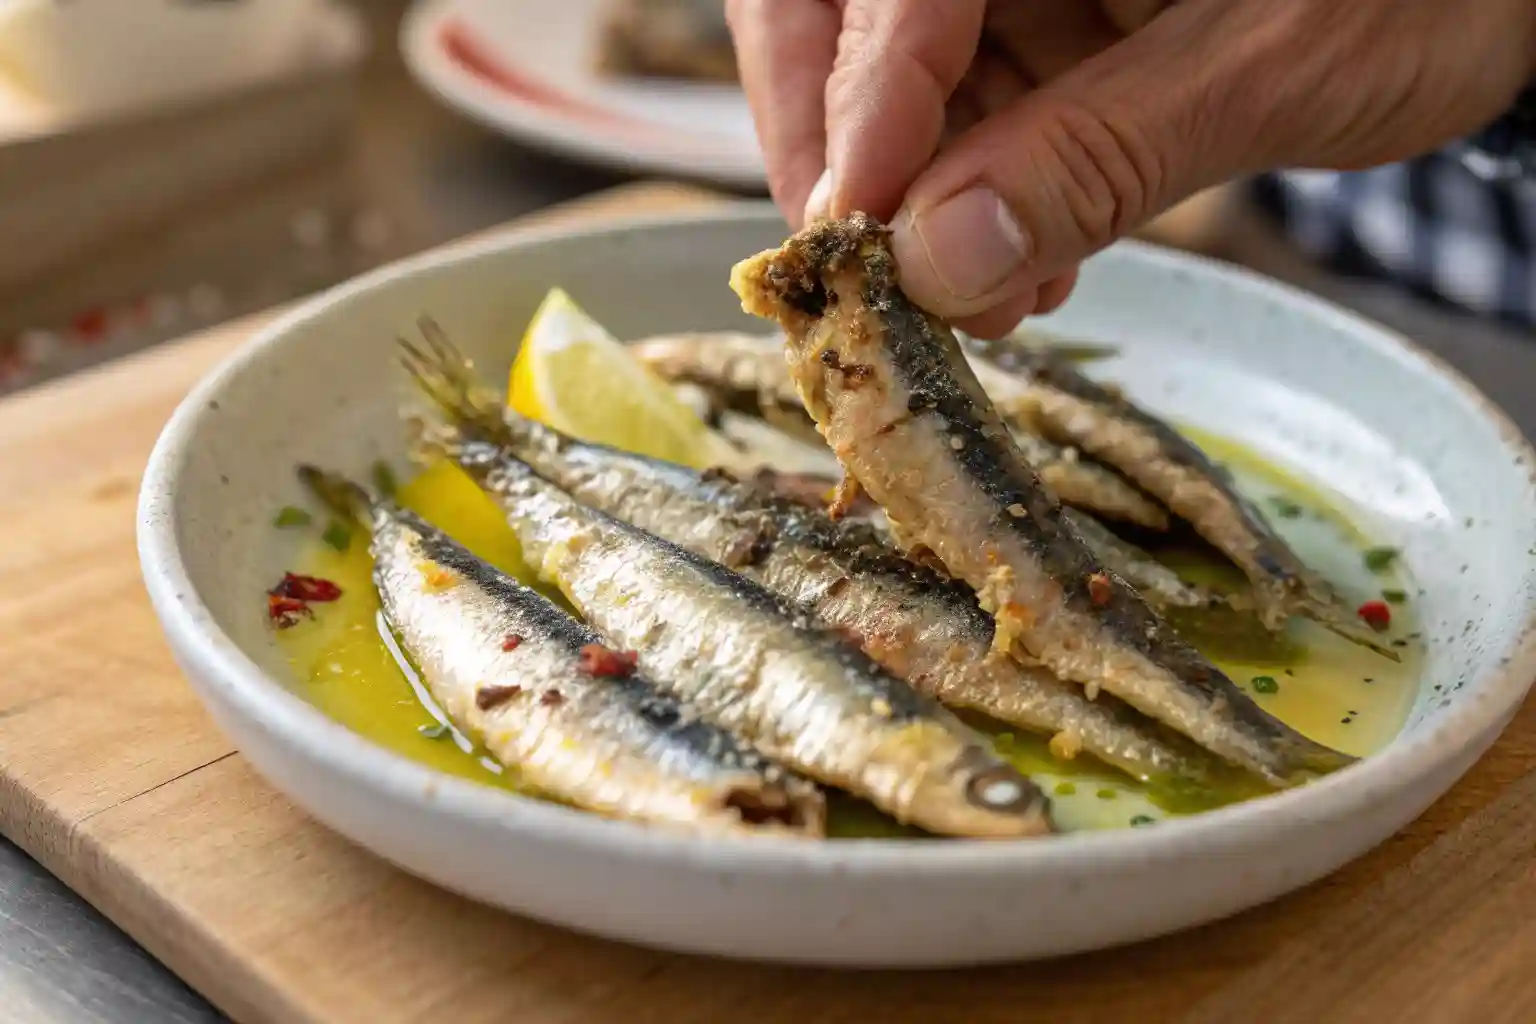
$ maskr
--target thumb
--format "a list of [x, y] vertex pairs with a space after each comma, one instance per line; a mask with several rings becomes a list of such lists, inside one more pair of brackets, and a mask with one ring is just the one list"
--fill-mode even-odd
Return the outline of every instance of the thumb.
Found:
[[1020, 310], [1040, 286], [1184, 197], [1241, 172], [1257, 157], [1254, 119], [1220, 96], [1233, 58], [1229, 19], [1210, 19], [1204, 3], [1186, 3], [1169, 10], [1146, 27], [1037, 90], [1024, 95], [962, 136], [927, 168], [910, 189], [892, 225], [892, 243], [907, 294], [924, 309], [948, 318], [971, 317], [1002, 307]]

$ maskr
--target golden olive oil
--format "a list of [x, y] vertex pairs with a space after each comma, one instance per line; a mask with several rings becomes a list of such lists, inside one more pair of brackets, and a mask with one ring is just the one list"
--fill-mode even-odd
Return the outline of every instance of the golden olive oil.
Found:
[[[1396, 663], [1300, 619], [1277, 637], [1237, 615], [1174, 623], [1264, 709], [1324, 745], [1361, 757], [1382, 748], [1399, 731], [1411, 706], [1421, 657], [1414, 611], [1415, 591], [1393, 560], [1365, 558], [1371, 542], [1333, 501], [1228, 441], [1199, 435], [1201, 447], [1230, 470], [1237, 484], [1306, 560], [1329, 578], [1354, 605], [1391, 596], [1392, 626], [1380, 636], [1402, 656]], [[320, 540], [320, 522], [305, 528], [316, 538], [302, 551], [294, 571], [329, 578], [344, 590], [338, 602], [314, 606], [315, 616], [277, 634], [306, 696], [327, 713], [369, 739], [440, 770], [494, 786], [516, 788], [516, 780], [460, 734], [445, 727], [425, 691], [412, 683], [381, 635], [365, 538], [354, 536], [343, 552]], [[1232, 784], [1196, 791], [1147, 787], [1084, 757], [1065, 762], [1052, 754], [1043, 738], [983, 725], [993, 735], [998, 751], [1032, 777], [1052, 799], [1055, 823], [1065, 831], [1151, 825], [1163, 817], [1195, 812], [1262, 792], [1235, 773]], [[491, 563], [531, 584], [533, 575], [521, 561], [518, 542], [491, 501], [457, 468], [441, 462], [401, 487], [399, 499]], [[1185, 538], [1160, 544], [1138, 536], [1161, 559], [1192, 581], [1218, 584], [1240, 580], [1233, 568], [1213, 552]], [[833, 796], [828, 832], [844, 839], [917, 834], [855, 799]]]

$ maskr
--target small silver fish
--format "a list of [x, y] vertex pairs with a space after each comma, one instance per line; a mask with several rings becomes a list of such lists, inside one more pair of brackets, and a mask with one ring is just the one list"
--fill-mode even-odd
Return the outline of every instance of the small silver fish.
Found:
[[[577, 440], [478, 397], [471, 364], [430, 327], [432, 370], [456, 395], [458, 418], [483, 424], [509, 452], [582, 503], [739, 572], [846, 634], [880, 665], [946, 705], [978, 711], [1004, 723], [1051, 736], [1053, 749], [1069, 758], [1081, 750], [1142, 780], [1207, 778], [1209, 756], [1174, 737], [1111, 697], [1088, 701], [1081, 688], [991, 651], [994, 626], [969, 588], [906, 561], [878, 534], [850, 521], [835, 522], [823, 512], [753, 483], [741, 483], [720, 472], [704, 472]], [[823, 495], [832, 483], [824, 479], [811, 486]], [[772, 477], [768, 488], [785, 486], [783, 479]]]
[[1024, 424], [1060, 442], [1071, 444], [1117, 469], [1188, 522], [1205, 539], [1234, 562], [1249, 579], [1262, 621], [1278, 630], [1292, 614], [1322, 615], [1348, 623], [1348, 617], [1338, 614], [1338, 599], [1327, 582], [1310, 569], [1227, 479], [1227, 475], [1196, 446], [1163, 421], [1142, 410], [1113, 389], [1091, 380], [1069, 365], [1036, 350], [1002, 342], [972, 342], [980, 373], [1005, 420]]
[[818, 789], [737, 742], [728, 733], [694, 719], [685, 707], [637, 673], [591, 629], [482, 560], [418, 516], [339, 477], [302, 466], [301, 479], [333, 509], [363, 525], [369, 532], [375, 582], [385, 619], [445, 713], [464, 732], [482, 738], [487, 750], [540, 793], [601, 814], [712, 833], [823, 835], [826, 803]]
[[791, 370], [804, 404], [848, 473], [886, 512], [894, 537], [909, 551], [932, 552], [952, 574], [970, 584], [996, 621], [996, 647], [1043, 664], [1062, 678], [1113, 694], [1233, 763], [1279, 786], [1349, 764], [1354, 759], [1316, 743], [1263, 711], [1210, 662], [1178, 637], [1123, 580], [1104, 566], [1063, 518], [1061, 506], [1028, 466], [946, 327], [911, 304], [899, 288], [885, 228], [866, 214], [813, 224], [779, 248], [742, 262], [732, 272], [732, 284], [747, 311], [776, 321], [787, 335]]
[[[796, 392], [784, 355], [782, 336], [723, 332], [695, 332], [657, 336], [631, 343], [631, 351], [643, 363], [666, 380], [695, 387], [711, 398], [714, 415], [753, 412], [784, 432], [824, 447]], [[1015, 438], [1026, 460], [1062, 502], [1109, 518], [1156, 530], [1168, 528], [1167, 511], [1115, 471], [1081, 456], [1075, 450], [1021, 430], [1015, 430]]]
[[[598, 630], [637, 654], [642, 671], [712, 721], [769, 757], [818, 781], [848, 790], [901, 821], [936, 833], [983, 837], [1032, 836], [1050, 831], [1047, 801], [1037, 788], [993, 752], [986, 740], [933, 701], [884, 671], [853, 645], [749, 580], [725, 567], [580, 503], [492, 441], [474, 420], [453, 420], [454, 400], [447, 399], [447, 420], [425, 433], [424, 440], [454, 460], [499, 504], [529, 560]], [[412, 368], [430, 392], [433, 384], [417, 363]]]

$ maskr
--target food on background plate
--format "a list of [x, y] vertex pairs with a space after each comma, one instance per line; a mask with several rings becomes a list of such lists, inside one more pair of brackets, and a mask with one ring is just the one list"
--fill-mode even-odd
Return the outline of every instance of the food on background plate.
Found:
[[[871, 692], [826, 673], [806, 705], [842, 740], [777, 756], [822, 759], [817, 771], [874, 799], [924, 831], [968, 835], [1026, 835], [1044, 831], [1046, 799], [1057, 830], [1141, 825], [1260, 794], [1276, 783], [1230, 767], [1131, 706], [988, 647], [996, 627], [966, 584], [904, 559], [862, 501], [844, 502], [855, 517], [835, 522], [823, 509], [836, 461], [817, 434], [790, 437], [742, 405], [714, 422], [732, 436], [729, 444], [568, 297], [556, 290], [531, 322], [511, 373], [508, 410], [440, 337], [412, 360], [443, 383], [460, 431], [481, 431], [480, 457], [495, 463], [501, 506], [453, 461], [435, 461], [399, 486], [397, 500], [503, 570], [584, 618], [605, 649], [621, 655], [634, 648], [641, 672], [659, 688], [720, 687], [713, 655], [748, 621], [748, 639], [802, 673], [853, 656], [861, 678], [899, 689]], [[1386, 741], [1401, 723], [1411, 692], [1411, 662], [1389, 663], [1301, 621], [1271, 635], [1244, 604], [1225, 600], [1244, 580], [1179, 529], [1137, 535], [1150, 554], [1082, 511], [1067, 510], [1062, 521], [1176, 621], [1178, 631], [1213, 652], [1250, 701], [1322, 742], [1363, 755]], [[292, 508], [277, 515], [278, 525], [309, 536], [295, 567], [329, 589], [293, 584], [269, 600], [292, 604], [277, 634], [316, 703], [358, 730], [439, 768], [535, 795], [507, 750], [507, 769], [459, 728], [445, 731], [433, 698], [398, 667], [378, 632], [369, 544], [348, 544], [349, 525]], [[1287, 510], [1280, 518], [1308, 555], [1335, 570], [1355, 567], [1351, 588], [1401, 583], [1395, 565], [1374, 565], [1323, 495], [1309, 493], [1232, 447], [1204, 438], [1200, 443], [1237, 469], [1243, 492]], [[899, 732], [883, 714], [931, 697], [955, 708], [967, 722], [937, 729], [941, 757], [886, 746], [870, 755], [929, 793], [918, 809], [888, 779], [872, 786], [846, 750]], [[834, 787], [827, 792], [827, 834], [836, 838], [923, 834]], [[783, 708], [732, 708], [711, 707], [743, 746], [769, 733]], [[817, 448], [822, 462], [814, 472], [783, 471], [780, 459]], [[992, 799], [1024, 798], [1011, 812], [973, 802], [993, 782]], [[947, 758], [967, 769], [944, 780], [924, 768]], [[1416, 653], [1399, 620], [1399, 635], [1383, 634], [1397, 651]], [[531, 545], [526, 550], [506, 522], [509, 509]], [[711, 718], [684, 696], [684, 717]], [[393, 474], [383, 473], [374, 490], [394, 492]], [[441, 422], [422, 431], [427, 441], [444, 439]], [[585, 565], [578, 550], [599, 545]]]
[[618, 77], [654, 78], [736, 83], [738, 79], [734, 49], [724, 11], [724, 0], [610, 0], [604, 13], [598, 42], [597, 65], [600, 71]]

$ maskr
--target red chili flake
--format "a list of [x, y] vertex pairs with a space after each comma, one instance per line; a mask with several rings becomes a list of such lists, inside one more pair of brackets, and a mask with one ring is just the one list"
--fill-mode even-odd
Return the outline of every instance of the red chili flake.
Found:
[[301, 617], [314, 615], [304, 600], [271, 592], [268, 596], [268, 611], [269, 619], [277, 629], [289, 628], [297, 624]]
[[637, 654], [628, 651], [617, 652], [598, 644], [589, 644], [582, 647], [579, 653], [581, 670], [592, 676], [602, 678], [623, 678], [629, 676], [635, 669], [637, 662]]
[[522, 642], [523, 638], [517, 634], [510, 634], [502, 641], [501, 650], [504, 652], [510, 652], [516, 650]]
[[551, 689], [544, 692], [540, 698], [541, 705], [553, 707], [561, 705], [564, 700], [563, 695], [557, 690]]
[[289, 572], [283, 578], [269, 593], [277, 596], [297, 599], [303, 602], [316, 602], [325, 603], [337, 600], [342, 594], [341, 588], [335, 583], [329, 580], [312, 576], [299, 575]]
[[1113, 587], [1107, 574], [1103, 572], [1096, 572], [1087, 577], [1087, 585], [1091, 603], [1096, 607], [1102, 608], [1109, 604], [1113, 595]]
[[1357, 610], [1357, 615], [1374, 630], [1380, 632], [1390, 627], [1391, 621], [1391, 608], [1384, 600], [1370, 600], [1359, 606]]
[[97, 307], [85, 311], [74, 317], [71, 323], [71, 328], [81, 341], [88, 342], [97, 341], [105, 335], [108, 324], [108, 316], [105, 308]]
[[522, 687], [515, 685], [493, 685], [480, 687], [475, 696], [476, 707], [483, 711], [489, 710], [506, 702], [522, 692]]

